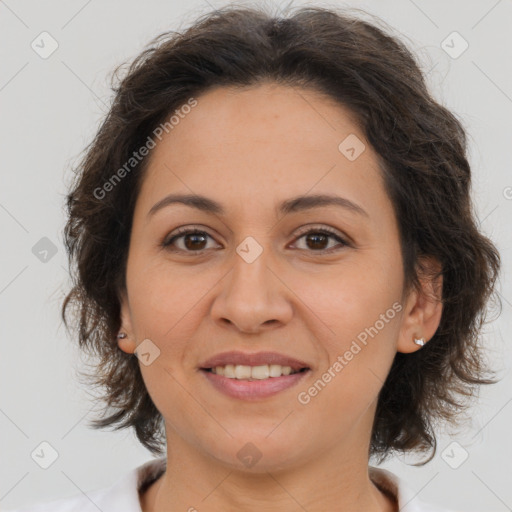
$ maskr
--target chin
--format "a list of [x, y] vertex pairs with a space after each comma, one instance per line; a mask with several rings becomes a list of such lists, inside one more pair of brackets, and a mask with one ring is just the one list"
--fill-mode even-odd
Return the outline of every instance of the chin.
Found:
[[252, 435], [248, 433], [248, 428], [244, 431], [243, 435], [237, 436], [226, 426], [227, 430], [233, 434], [233, 438], [225, 439], [224, 443], [220, 444], [218, 439], [214, 441], [215, 451], [211, 451], [212, 445], [208, 446], [210, 455], [219, 463], [223, 464], [231, 470], [254, 473], [265, 473], [289, 468], [295, 465], [300, 457], [297, 449], [302, 443], [295, 441], [284, 431], [277, 435], [277, 431], [272, 433], [275, 426], [265, 429], [264, 433], [257, 431]]

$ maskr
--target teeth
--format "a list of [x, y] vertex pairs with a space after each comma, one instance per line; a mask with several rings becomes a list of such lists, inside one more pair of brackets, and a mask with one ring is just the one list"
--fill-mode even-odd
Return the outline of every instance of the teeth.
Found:
[[235, 378], [238, 379], [247, 379], [251, 378], [251, 370], [252, 370], [250, 366], [236, 365], [234, 369]]
[[229, 378], [241, 380], [255, 379], [256, 380], [262, 380], [275, 377], [285, 376], [298, 372], [292, 371], [291, 366], [284, 366], [272, 364], [272, 365], [249, 366], [245, 365], [231, 365], [229, 364], [225, 366], [218, 366], [211, 369], [213, 373]]
[[263, 366], [258, 366], [252, 367], [251, 374], [252, 378], [261, 380], [269, 378], [270, 374], [270, 370], [268, 365], [261, 365]]
[[270, 365], [269, 368], [269, 372], [271, 377], [277, 377], [281, 375], [288, 375], [292, 373], [292, 371], [291, 367], [287, 366], [275, 365]]

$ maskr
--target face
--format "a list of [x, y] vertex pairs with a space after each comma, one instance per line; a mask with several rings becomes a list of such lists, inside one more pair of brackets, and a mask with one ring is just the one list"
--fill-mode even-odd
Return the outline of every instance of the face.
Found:
[[[126, 276], [127, 291], [122, 304], [122, 328], [129, 337], [119, 345], [130, 353], [144, 340], [147, 364], [139, 363], [149, 393], [165, 420], [168, 445], [186, 445], [191, 451], [228, 466], [244, 468], [244, 451], [263, 455], [255, 468], [261, 471], [296, 465], [327, 453], [348, 458], [367, 452], [376, 400], [397, 351], [416, 351], [412, 337], [430, 334], [421, 328], [415, 294], [403, 298], [403, 274], [397, 222], [378, 167], [377, 156], [347, 110], [316, 92], [271, 84], [242, 89], [217, 88], [197, 98], [197, 105], [154, 147], [135, 207]], [[247, 354], [273, 352], [299, 360], [308, 369], [295, 375], [240, 382], [201, 369], [207, 360], [230, 350]], [[170, 194], [203, 196], [210, 201], [198, 206], [172, 201], [150, 210]], [[312, 199], [314, 195], [338, 199], [338, 203]], [[226, 380], [231, 393], [219, 389]]]

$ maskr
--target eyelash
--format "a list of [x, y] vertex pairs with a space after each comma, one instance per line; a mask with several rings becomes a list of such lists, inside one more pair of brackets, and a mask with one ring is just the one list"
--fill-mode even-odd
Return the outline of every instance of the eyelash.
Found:
[[[343, 247], [318, 250], [309, 250], [312, 252], [319, 254], [328, 254], [340, 250], [344, 247], [350, 246], [349, 242], [341, 237], [334, 231], [329, 228], [324, 227], [320, 228], [312, 228], [298, 235], [295, 240], [296, 241], [311, 233], [318, 234], [322, 234], [326, 235], [330, 238], [336, 239]], [[202, 234], [212, 238], [206, 231], [195, 228], [179, 228], [173, 236], [169, 239], [165, 238], [161, 245], [163, 248], [177, 252], [179, 251], [191, 254], [202, 254], [209, 249], [204, 249], [195, 251], [191, 251], [180, 249], [171, 249], [172, 244], [178, 239], [190, 234]]]

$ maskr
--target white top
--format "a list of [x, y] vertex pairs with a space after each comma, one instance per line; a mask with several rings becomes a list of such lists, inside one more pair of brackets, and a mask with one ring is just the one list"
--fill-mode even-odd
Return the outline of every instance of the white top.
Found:
[[[142, 512], [139, 497], [139, 491], [142, 487], [146, 488], [165, 471], [166, 459], [164, 457], [151, 460], [125, 474], [111, 486], [71, 497], [13, 510], [7, 510], [3, 512], [99, 512]], [[424, 503], [417, 498], [415, 492], [401, 479], [386, 469], [369, 466], [369, 477], [379, 489], [397, 499], [400, 512], [455, 512]]]

